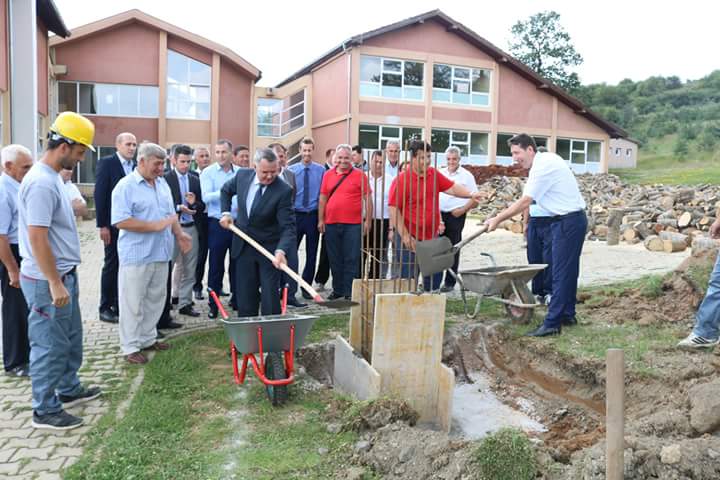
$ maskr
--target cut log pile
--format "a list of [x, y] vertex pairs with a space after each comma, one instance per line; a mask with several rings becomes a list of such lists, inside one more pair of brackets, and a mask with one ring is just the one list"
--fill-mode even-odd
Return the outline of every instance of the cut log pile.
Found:
[[[692, 247], [693, 253], [718, 248], [718, 243], [709, 237], [709, 229], [720, 213], [720, 185], [707, 184], [690, 187], [659, 185], [639, 185], [623, 183], [618, 176], [609, 174], [597, 175], [584, 174], [576, 176], [587, 205], [588, 225], [588, 240], [604, 240], [610, 245], [643, 243], [648, 250], [663, 252], [677, 252]], [[486, 176], [482, 169], [487, 167], [473, 167], [473, 173], [477, 179], [486, 179], [479, 182], [479, 190], [489, 193], [489, 200], [474, 210], [476, 214], [486, 217], [494, 215], [521, 197], [525, 181], [521, 169], [514, 169], [511, 176], [500, 175]], [[506, 222], [501, 226], [516, 233], [523, 233], [522, 217], [518, 216]]]

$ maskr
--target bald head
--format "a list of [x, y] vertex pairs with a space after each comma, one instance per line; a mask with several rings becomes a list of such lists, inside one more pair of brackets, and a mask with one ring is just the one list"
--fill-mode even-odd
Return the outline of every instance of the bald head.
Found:
[[132, 133], [124, 132], [119, 134], [116, 138], [116, 148], [118, 152], [122, 157], [126, 159], [130, 159], [134, 158], [137, 148], [137, 144], [136, 137]]

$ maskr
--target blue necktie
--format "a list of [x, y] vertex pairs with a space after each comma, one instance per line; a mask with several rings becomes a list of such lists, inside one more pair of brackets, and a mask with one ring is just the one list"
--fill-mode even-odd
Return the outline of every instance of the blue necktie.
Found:
[[303, 196], [302, 207], [306, 210], [309, 206], [310, 197], [309, 186], [309, 167], [304, 167], [303, 188]]
[[264, 185], [260, 185], [256, 192], [252, 202], [250, 211], [250, 215], [252, 215], [255, 210], [259, 205], [262, 197]]

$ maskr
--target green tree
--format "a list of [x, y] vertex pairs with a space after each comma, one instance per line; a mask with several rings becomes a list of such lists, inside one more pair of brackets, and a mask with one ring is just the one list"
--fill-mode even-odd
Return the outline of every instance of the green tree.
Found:
[[519, 21], [510, 29], [513, 37], [510, 43], [510, 52], [518, 59], [542, 76], [569, 91], [574, 92], [580, 87], [579, 76], [570, 69], [582, 64], [583, 58], [574, 48], [570, 36], [560, 23], [560, 15], [554, 11], [546, 11], [535, 14], [525, 21]]
[[676, 157], [682, 157], [677, 160], [683, 161], [685, 156], [689, 153], [689, 146], [687, 140], [681, 136], [677, 140], [674, 146], [673, 152]]

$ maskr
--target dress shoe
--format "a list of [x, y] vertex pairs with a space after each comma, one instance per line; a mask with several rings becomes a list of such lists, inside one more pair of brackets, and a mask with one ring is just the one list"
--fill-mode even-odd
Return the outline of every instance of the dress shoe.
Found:
[[226, 297], [230, 296], [230, 293], [225, 292], [221, 290], [218, 295], [220, 297]]
[[179, 303], [179, 297], [172, 297], [171, 300], [171, 304], [174, 305], [178, 305]]
[[156, 338], [158, 339], [162, 339], [166, 337], [166, 335], [159, 330], [157, 330]]
[[455, 286], [449, 286], [445, 285], [439, 289], [440, 293], [448, 293], [454, 291]]
[[170, 349], [171, 345], [167, 343], [163, 342], [155, 342], [154, 344], [144, 349], [145, 350], [165, 351]]
[[195, 290], [194, 292], [194, 296], [196, 300], [204, 300], [205, 298], [202, 292], [202, 290]]
[[208, 317], [212, 319], [214, 319], [218, 317], [218, 309], [216, 305], [212, 304], [210, 305], [209, 306]]
[[135, 352], [125, 356], [127, 362], [131, 364], [139, 364], [137, 365], [145, 364], [149, 361], [148, 360], [141, 352]]
[[5, 372], [9, 376], [21, 378], [22, 377], [29, 377], [29, 366], [28, 364], [24, 364], [13, 368]]
[[562, 319], [562, 326], [574, 326], [578, 324], [577, 318], [574, 316], [572, 317], [567, 317]]
[[110, 310], [103, 310], [105, 311], [100, 311], [99, 315], [99, 319], [104, 322], [109, 323], [113, 323], [117, 324], [119, 321], [119, 319], [118, 315]]
[[533, 337], [541, 337], [557, 335], [561, 335], [561, 327], [547, 327], [543, 324], [535, 330], [528, 333], [524, 336]]
[[181, 308], [180, 308], [178, 312], [179, 314], [191, 317], [199, 317], [200, 313], [193, 309], [192, 305], [187, 305]]
[[328, 296], [328, 300], [335, 300], [343, 298], [343, 295], [335, 292], [333, 292]]
[[301, 293], [303, 298], [307, 300], [311, 300], [313, 299], [312, 295], [304, 290], [303, 289]]
[[182, 328], [183, 324], [173, 321], [171, 321], [166, 324], [159, 327], [159, 328], [164, 329], [177, 329]]
[[299, 301], [297, 298], [293, 297], [289, 298], [288, 297], [287, 304], [289, 306], [291, 306], [297, 308], [302, 308], [307, 307], [307, 304]]

